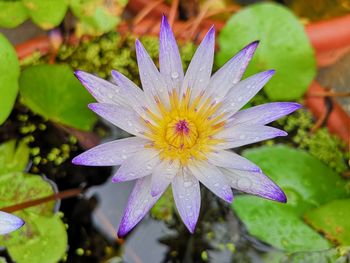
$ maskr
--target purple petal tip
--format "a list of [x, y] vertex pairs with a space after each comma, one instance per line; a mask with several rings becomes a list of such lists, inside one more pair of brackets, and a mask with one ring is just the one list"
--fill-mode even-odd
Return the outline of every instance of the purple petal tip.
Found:
[[231, 189], [230, 190], [225, 197], [225, 201], [229, 202], [227, 203], [232, 203], [234, 197], [233, 196]]
[[294, 110], [297, 110], [303, 107], [304, 106], [298, 103], [290, 103], [294, 106]]
[[254, 49], [254, 51], [259, 44], [260, 42], [261, 41], [257, 40], [252, 42], [246, 46], [246, 49]]
[[288, 133], [284, 131], [280, 131], [278, 134], [278, 136], [287, 136], [288, 134]]
[[127, 235], [130, 230], [125, 230], [127, 229], [123, 226], [120, 226], [117, 233], [118, 238], [123, 238]]
[[95, 111], [97, 107], [98, 103], [89, 103], [88, 106], [88, 108], [92, 110], [93, 111]]
[[279, 187], [277, 190], [276, 188], [276, 193], [272, 196], [271, 197], [272, 200], [283, 203], [287, 203], [287, 198], [284, 192]]
[[76, 157], [72, 159], [71, 163], [75, 165], [81, 165], [81, 161], [80, 158]]
[[269, 75], [274, 75], [276, 71], [277, 70], [272, 69], [267, 71]]
[[119, 183], [120, 181], [118, 177], [117, 176], [113, 176], [112, 179], [112, 183]]

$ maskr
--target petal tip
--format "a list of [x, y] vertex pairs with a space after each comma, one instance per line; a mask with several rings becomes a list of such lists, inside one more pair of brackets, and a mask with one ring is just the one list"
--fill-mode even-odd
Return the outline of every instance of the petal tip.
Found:
[[77, 157], [74, 157], [71, 161], [72, 164], [77, 165], [81, 165], [82, 163], [81, 157], [80, 159], [79, 156], [75, 156]]
[[274, 69], [270, 69], [272, 70], [268, 70], [267, 72], [269, 76], [271, 76], [275, 74], [276, 70]]
[[226, 202], [231, 203], [232, 203], [233, 199], [234, 199], [233, 194], [231, 188], [229, 188], [228, 192], [225, 194], [224, 199]]
[[164, 13], [162, 14], [161, 25], [167, 27], [169, 26], [169, 25], [166, 15]]
[[294, 111], [299, 109], [303, 107], [303, 105], [299, 103], [293, 102], [294, 103], [290, 103], [292, 104], [294, 109], [292, 110]]
[[279, 188], [278, 189], [278, 190], [276, 194], [273, 198], [275, 200], [282, 203], [287, 203], [287, 197], [283, 191]]
[[282, 130], [278, 132], [278, 136], [287, 136], [288, 134], [286, 131], [282, 131]]
[[248, 50], [255, 50], [259, 44], [260, 42], [261, 41], [257, 40], [255, 41], [254, 41], [247, 45], [245, 49]]
[[96, 110], [98, 106], [97, 107], [98, 103], [89, 103], [88, 106], [89, 109], [93, 111], [95, 111]]
[[113, 176], [112, 179], [112, 183], [118, 183], [122, 181], [120, 179], [119, 176]]
[[118, 238], [123, 238], [128, 234], [131, 229], [127, 229], [126, 226], [121, 223], [121, 225], [120, 225], [118, 230], [117, 233]]

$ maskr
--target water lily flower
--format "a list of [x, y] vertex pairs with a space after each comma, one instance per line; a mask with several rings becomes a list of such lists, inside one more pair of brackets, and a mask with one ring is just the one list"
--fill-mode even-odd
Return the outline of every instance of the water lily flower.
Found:
[[201, 203], [199, 182], [219, 197], [231, 204], [233, 198], [232, 188], [251, 194], [286, 203], [286, 197], [282, 190], [264, 174], [258, 166], [228, 149], [246, 145], [280, 136], [286, 136], [287, 132], [265, 125], [298, 109], [300, 105], [296, 103], [281, 102], [269, 103], [239, 111], [268, 81], [274, 75], [274, 70], [268, 70], [240, 80], [259, 43], [254, 42], [245, 47], [211, 77], [214, 54], [215, 34], [214, 26], [210, 29], [197, 49], [187, 70], [184, 75], [178, 47], [171, 29], [165, 17], [163, 17], [160, 32], [159, 60], [160, 72], [139, 40], [136, 40], [136, 54], [143, 91], [123, 74], [112, 70], [114, 84], [82, 71], [76, 71], [76, 76], [95, 98], [99, 102], [90, 104], [89, 108], [105, 119], [134, 136], [102, 144], [83, 153], [73, 159], [73, 164], [92, 166], [120, 166], [113, 178], [113, 182], [136, 181], [118, 230], [118, 236], [124, 236], [140, 221], [170, 185], [178, 212], [189, 231], [193, 234], [197, 221]]
[[0, 235], [8, 234], [9, 233], [14, 231], [18, 229], [24, 225], [24, 221], [21, 219], [11, 214], [4, 212], [0, 211]]

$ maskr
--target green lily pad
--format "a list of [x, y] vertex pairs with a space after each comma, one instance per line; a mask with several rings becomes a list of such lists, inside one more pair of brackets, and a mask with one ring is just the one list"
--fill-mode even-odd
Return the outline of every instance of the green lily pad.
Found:
[[335, 199], [344, 198], [347, 194], [345, 187], [345, 182], [332, 170], [317, 159], [303, 151], [280, 145], [281, 146], [262, 147], [244, 151], [243, 155], [261, 167], [263, 171], [283, 189], [287, 196], [288, 200], [287, 204], [282, 204], [252, 196], [238, 196], [233, 203], [233, 207], [242, 221], [245, 223], [250, 233], [263, 241], [281, 249], [293, 252], [297, 251], [318, 250], [329, 248], [331, 244], [303, 221], [302, 216], [306, 211], [321, 205]]
[[30, 151], [26, 143], [22, 142], [21, 142], [16, 146], [16, 142], [15, 140], [11, 140], [4, 143], [0, 144], [0, 176], [4, 174], [10, 173], [13, 172], [20, 172], [24, 171], [24, 170], [27, 165], [29, 158], [29, 153]]
[[261, 199], [253, 196], [238, 196], [233, 203], [233, 207], [240, 218], [245, 224], [250, 234], [257, 237], [263, 241], [268, 243], [280, 249], [287, 250], [293, 252], [297, 251], [318, 250], [328, 249], [330, 246], [326, 240], [304, 222], [291, 206]]
[[27, 237], [23, 242], [19, 242], [13, 245], [8, 245], [7, 249], [13, 260], [19, 263], [35, 262], [36, 263], [55, 263], [60, 261], [65, 255], [67, 247], [67, 239], [66, 226], [62, 221], [59, 214], [54, 215], [50, 217], [41, 216], [29, 213], [26, 217], [27, 222], [23, 229], [18, 231], [18, 236], [23, 232], [31, 234], [30, 238]]
[[72, 11], [75, 16], [80, 20], [77, 25], [77, 31], [78, 35], [88, 34], [91, 35], [100, 35], [103, 33], [113, 30], [120, 21], [121, 20], [119, 16], [122, 12], [128, 1], [122, 0], [113, 0], [109, 1], [93, 0], [71, 0], [70, 5]]
[[340, 244], [346, 246], [350, 246], [350, 199], [344, 199], [340, 200], [336, 200], [310, 211], [307, 211], [305, 215], [305, 219], [312, 227], [321, 232], [325, 234], [326, 238], [327, 238], [337, 244]]
[[68, 8], [68, 1], [66, 0], [22, 0], [27, 9], [29, 15], [34, 23], [46, 30], [50, 29], [60, 24], [64, 18], [65, 15]]
[[22, 73], [20, 79], [20, 93], [24, 104], [30, 108], [34, 112], [41, 115], [49, 120], [83, 130], [91, 130], [97, 119], [96, 115], [87, 108], [87, 104], [94, 101], [92, 97], [74, 76], [73, 72], [70, 67], [63, 65], [47, 65], [43, 64], [26, 68]]
[[17, 96], [18, 90], [18, 80], [20, 72], [19, 62], [17, 56], [16, 52], [9, 41], [0, 33], [0, 125], [5, 121], [11, 112]]
[[295, 15], [286, 8], [280, 5], [271, 3], [262, 3], [249, 6], [231, 17], [220, 33], [219, 38], [220, 52], [218, 53], [216, 62], [221, 66], [236, 53], [246, 45], [253, 41], [260, 40], [260, 44], [254, 57], [247, 70], [246, 75], [248, 75], [269, 69], [275, 69], [276, 73], [266, 86], [265, 91], [268, 96], [271, 100], [291, 100], [300, 98], [305, 92], [315, 76], [316, 68], [314, 53], [303, 26]]
[[[27, 208], [14, 213], [25, 221], [25, 226], [16, 231], [4, 236], [0, 236], [0, 246], [5, 246], [8, 250], [11, 256], [16, 262], [23, 263], [27, 262], [50, 263], [58, 262], [64, 255], [67, 247], [67, 235], [65, 225], [57, 214], [53, 214], [54, 206], [54, 201]], [[51, 185], [41, 177], [37, 175], [18, 173], [9, 173], [0, 177], [0, 208], [6, 207], [26, 201], [48, 196], [54, 193]]]
[[16, 27], [24, 22], [28, 17], [28, 13], [26, 8], [22, 2], [20, 1], [2, 1], [0, 0], [0, 27], [11, 28], [12, 28]]

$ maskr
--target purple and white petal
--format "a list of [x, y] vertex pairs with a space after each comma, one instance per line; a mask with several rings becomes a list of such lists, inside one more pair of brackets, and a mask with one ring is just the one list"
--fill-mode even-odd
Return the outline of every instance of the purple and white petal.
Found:
[[163, 15], [161, 24], [159, 42], [159, 58], [160, 72], [163, 77], [170, 92], [174, 88], [178, 93], [181, 86], [184, 76], [181, 59], [178, 47], [172, 31], [170, 26], [165, 16]]
[[302, 107], [300, 104], [292, 102], [275, 102], [271, 103], [268, 103], [246, 109], [238, 112], [232, 116], [226, 126], [231, 126], [239, 124], [244, 124], [248, 125], [257, 124], [264, 125], [272, 122], [284, 116], [289, 114]]
[[236, 170], [226, 169], [221, 169], [223, 173], [228, 179], [232, 188], [234, 188], [238, 190], [265, 198], [285, 203], [287, 199], [284, 193], [272, 180], [262, 173], [253, 172]]
[[248, 45], [232, 58], [221, 68], [211, 77], [209, 85], [206, 91], [206, 97], [211, 96], [216, 102], [221, 101], [233, 86], [239, 82], [243, 75], [257, 47], [259, 42], [255, 41]]
[[143, 110], [147, 105], [144, 92], [133, 82], [121, 73], [115, 70], [112, 70], [112, 76], [116, 84], [123, 89], [124, 97], [125, 99], [132, 108], [141, 115], [145, 111]]
[[92, 103], [88, 105], [90, 109], [100, 116], [113, 124], [118, 127], [133, 135], [141, 137], [145, 137], [143, 134], [147, 129], [142, 121], [141, 117], [133, 110], [120, 105], [101, 103]]
[[150, 142], [149, 140], [137, 137], [130, 137], [105, 143], [88, 150], [81, 154], [75, 157], [72, 161], [72, 163], [77, 165], [94, 166], [111, 166], [118, 165], [122, 164], [125, 160], [135, 153], [140, 151], [144, 149], [146, 144]]
[[200, 209], [201, 199], [200, 190], [200, 186], [198, 180], [185, 168], [183, 172], [182, 170], [174, 179], [172, 184], [172, 188], [174, 200], [178, 211], [181, 218], [190, 232], [193, 233], [198, 219]]
[[144, 217], [163, 193], [156, 196], [152, 196], [150, 192], [151, 190], [151, 177], [147, 176], [138, 180], [137, 181], [129, 198], [128, 203], [121, 221], [118, 231], [118, 237], [124, 237], [130, 230], [134, 228], [137, 223]]
[[160, 161], [159, 156], [159, 152], [153, 149], [146, 148], [141, 151], [137, 152], [132, 155], [126, 160], [124, 161], [112, 179], [112, 182], [116, 183], [133, 180], [139, 178], [152, 174], [154, 168], [158, 165]]
[[208, 163], [204, 162], [196, 162], [196, 164], [192, 164], [187, 167], [195, 177], [204, 185], [211, 191], [219, 197], [228, 202], [231, 203], [233, 199], [233, 194], [226, 177], [222, 173], [217, 167]]
[[265, 140], [274, 138], [280, 136], [285, 136], [289, 135], [286, 132], [276, 128], [260, 125], [249, 125], [239, 124], [226, 129], [225, 129], [213, 137], [215, 138], [224, 140], [224, 142], [218, 143], [215, 147], [215, 149], [226, 149], [238, 147], [258, 142]]
[[152, 175], [152, 181], [151, 192], [152, 196], [155, 196], [164, 191], [164, 190], [171, 182], [174, 178], [175, 175], [178, 174], [180, 168], [180, 164], [178, 160], [171, 161], [167, 160], [164, 160], [158, 164], [154, 169]]
[[223, 103], [220, 109], [218, 110], [217, 115], [224, 113], [227, 117], [231, 117], [235, 113], [241, 108], [252, 98], [260, 91], [273, 75], [275, 71], [274, 70], [270, 70], [264, 72], [258, 73], [243, 80], [237, 83], [230, 91], [225, 98], [222, 103]]
[[214, 54], [215, 40], [215, 30], [213, 26], [208, 32], [197, 49], [192, 59], [185, 75], [183, 83], [181, 89], [180, 98], [184, 95], [188, 87], [191, 92], [191, 98], [192, 100], [198, 96], [207, 88], [210, 78], [212, 70]]
[[165, 105], [169, 105], [169, 93], [168, 93], [171, 89], [167, 87], [166, 83], [164, 81], [162, 76], [147, 52], [140, 41], [136, 39], [136, 52], [139, 71], [140, 73], [140, 77], [143, 89], [149, 101], [153, 104], [157, 102], [157, 100], [161, 100]]
[[256, 165], [247, 159], [231, 151], [225, 150], [220, 150], [218, 151], [213, 151], [207, 154], [208, 162], [216, 166], [227, 168], [242, 170], [252, 171], [257, 172], [261, 172], [261, 169]]
[[14, 231], [18, 229], [23, 226], [25, 222], [21, 219], [16, 216], [13, 215], [2, 211], [0, 211], [0, 235], [4, 235]]
[[85, 87], [98, 102], [105, 103], [109, 103], [113, 104], [116, 103], [125, 106], [129, 104], [125, 103], [125, 99], [121, 88], [107, 81], [92, 74], [77, 70], [74, 74], [78, 79]]

